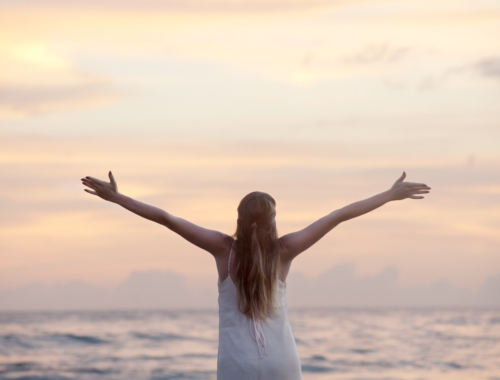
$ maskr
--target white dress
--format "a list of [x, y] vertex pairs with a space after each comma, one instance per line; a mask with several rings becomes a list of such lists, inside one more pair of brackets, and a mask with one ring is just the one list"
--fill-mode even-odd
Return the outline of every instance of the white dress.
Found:
[[[277, 299], [277, 316], [269, 317], [264, 321], [254, 320], [246, 316], [239, 310], [236, 295], [236, 287], [232, 279], [228, 267], [229, 275], [225, 280], [218, 283], [219, 293], [219, 346], [217, 380], [297, 380], [302, 379], [301, 368], [296, 346], [287, 313], [286, 302], [286, 285], [279, 280]], [[233, 250], [231, 249], [228, 265], [230, 267], [231, 254]]]

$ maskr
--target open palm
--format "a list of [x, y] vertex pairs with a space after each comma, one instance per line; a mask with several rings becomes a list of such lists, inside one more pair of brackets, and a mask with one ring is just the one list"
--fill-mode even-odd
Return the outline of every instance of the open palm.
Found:
[[432, 189], [426, 185], [421, 183], [403, 182], [406, 177], [406, 173], [403, 172], [402, 176], [395, 182], [391, 189], [392, 195], [392, 200], [402, 200], [407, 198], [414, 199], [422, 199], [425, 198], [419, 194], [427, 194]]
[[108, 175], [110, 180], [110, 183], [88, 176], [81, 179], [84, 186], [85, 185], [91, 189], [83, 189], [88, 193], [99, 196], [99, 197], [108, 201], [112, 201], [118, 193], [117, 185], [112, 173], [111, 174], [111, 170]]

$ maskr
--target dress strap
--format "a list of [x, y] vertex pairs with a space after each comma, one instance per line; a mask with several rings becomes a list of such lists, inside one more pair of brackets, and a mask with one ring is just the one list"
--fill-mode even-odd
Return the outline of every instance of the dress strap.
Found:
[[233, 243], [231, 247], [231, 250], [229, 255], [228, 264], [228, 277], [230, 274], [230, 267], [231, 257], [233, 252], [234, 244], [234, 240]]

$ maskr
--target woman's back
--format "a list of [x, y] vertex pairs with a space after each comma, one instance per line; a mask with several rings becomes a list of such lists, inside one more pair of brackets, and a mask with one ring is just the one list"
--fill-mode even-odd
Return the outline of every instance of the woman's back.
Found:
[[237, 299], [237, 290], [231, 274], [231, 259], [235, 260], [233, 248], [231, 248], [228, 261], [228, 277], [218, 283], [219, 293], [219, 342], [218, 365], [218, 380], [251, 379], [260, 379], [291, 380], [302, 379], [300, 364], [295, 342], [287, 314], [286, 303], [286, 284], [279, 280], [274, 304], [276, 309], [276, 314], [264, 320], [249, 318], [240, 311]]

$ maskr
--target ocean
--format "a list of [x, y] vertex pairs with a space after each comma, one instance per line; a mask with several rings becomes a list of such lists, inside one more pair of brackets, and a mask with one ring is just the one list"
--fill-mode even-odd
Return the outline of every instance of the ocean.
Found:
[[[158, 311], [77, 311], [55, 312], [0, 312], [0, 379], [33, 380], [126, 380], [215, 379], [218, 341], [218, 311]], [[500, 309], [390, 309], [379, 308], [375, 309], [312, 309], [288, 310], [302, 364], [303, 378], [307, 380], [347, 379], [352, 380], [393, 380], [397, 379], [430, 380], [500, 380]]]

